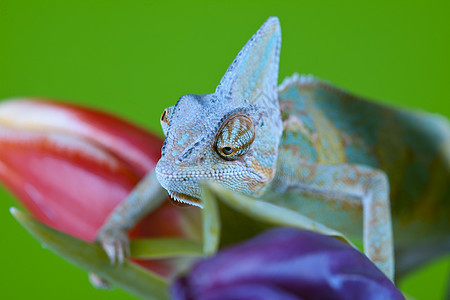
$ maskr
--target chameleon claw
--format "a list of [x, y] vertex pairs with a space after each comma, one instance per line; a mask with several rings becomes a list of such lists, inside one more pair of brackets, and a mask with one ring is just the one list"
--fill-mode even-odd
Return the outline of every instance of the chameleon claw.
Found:
[[124, 245], [122, 243], [118, 242], [116, 245], [116, 249], [117, 261], [118, 265], [122, 265], [124, 261], [124, 255], [125, 257], [124, 249]]
[[110, 289], [111, 287], [108, 281], [107, 281], [101, 277], [96, 274], [92, 273], [89, 273], [89, 280], [90, 282], [95, 288], [100, 289]]
[[102, 243], [102, 246], [108, 257], [112, 266], [113, 265], [115, 264], [115, 247], [112, 245], [108, 243]]

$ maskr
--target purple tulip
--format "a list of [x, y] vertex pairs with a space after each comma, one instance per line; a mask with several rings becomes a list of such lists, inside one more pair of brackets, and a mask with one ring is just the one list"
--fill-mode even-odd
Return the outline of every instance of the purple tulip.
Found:
[[389, 279], [362, 253], [340, 240], [309, 231], [291, 228], [278, 228], [266, 232], [252, 239], [238, 245], [232, 246], [221, 251], [213, 257], [204, 260], [196, 264], [189, 274], [175, 281], [171, 291], [173, 299], [179, 300], [272, 299], [284, 300], [303, 299], [405, 299], [401, 293]]

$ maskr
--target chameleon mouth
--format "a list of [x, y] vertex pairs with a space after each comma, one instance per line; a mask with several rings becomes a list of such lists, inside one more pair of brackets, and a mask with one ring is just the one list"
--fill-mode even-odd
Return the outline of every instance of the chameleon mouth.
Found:
[[174, 200], [175, 204], [179, 205], [184, 206], [183, 204], [186, 204], [199, 207], [201, 208], [203, 207], [199, 198], [198, 198], [185, 194], [172, 191], [168, 191], [169, 196]]

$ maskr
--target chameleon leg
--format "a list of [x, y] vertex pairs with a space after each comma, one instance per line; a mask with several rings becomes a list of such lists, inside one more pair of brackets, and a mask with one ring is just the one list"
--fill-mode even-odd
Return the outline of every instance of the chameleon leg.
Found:
[[393, 279], [394, 271], [393, 248], [388, 179], [384, 172], [366, 166], [345, 164], [339, 165], [330, 165], [307, 163], [302, 163], [293, 168], [291, 162], [285, 169], [282, 164], [274, 183], [278, 188], [283, 189], [293, 188], [303, 194], [314, 196], [326, 200], [341, 201], [345, 203], [358, 204], [362, 205], [363, 219], [363, 240], [365, 253], [389, 278]]
[[141, 219], [160, 205], [167, 195], [167, 193], [160, 185], [157, 179], [154, 171], [146, 175], [138, 184], [125, 200], [118, 205], [110, 215], [101, 229], [98, 234], [97, 239], [101, 244], [113, 264], [117, 261], [120, 265], [125, 257], [129, 256], [129, 239], [127, 233]]

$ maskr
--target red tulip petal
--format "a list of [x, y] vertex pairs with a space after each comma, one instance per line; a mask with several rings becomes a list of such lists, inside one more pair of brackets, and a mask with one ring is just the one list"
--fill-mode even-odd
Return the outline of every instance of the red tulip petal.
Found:
[[[52, 227], [86, 241], [94, 241], [100, 228], [116, 206], [123, 201], [143, 176], [154, 168], [160, 156], [162, 140], [154, 135], [132, 124], [113, 116], [97, 111], [70, 105], [40, 100], [24, 99], [0, 103], [0, 180], [15, 193], [26, 208], [40, 221]], [[178, 208], [167, 201], [138, 224], [129, 235], [142, 238], [159, 237], [191, 237], [198, 238], [199, 229], [194, 227], [199, 217], [199, 210]], [[172, 276], [177, 267], [171, 259], [152, 260], [134, 259], [134, 262], [162, 276]]]
[[[0, 102], [0, 179], [11, 189], [38, 220], [62, 231], [88, 241], [94, 241], [98, 231], [114, 208], [125, 199], [136, 183], [148, 172], [153, 169], [160, 156], [162, 140], [154, 135], [130, 123], [108, 114], [67, 104], [31, 99]], [[165, 237], [186, 236], [190, 234], [190, 212], [166, 203], [145, 219], [130, 234], [135, 237], [147, 237], [158, 236]]]
[[[24, 206], [40, 221], [52, 227], [81, 239], [92, 242], [107, 218], [118, 204], [123, 201], [143, 176], [154, 168], [160, 156], [162, 140], [150, 133], [132, 124], [113, 116], [97, 111], [70, 105], [53, 102], [24, 99], [15, 101], [4, 102], [0, 104], [0, 178], [18, 197]], [[131, 233], [131, 237], [197, 237], [199, 230], [192, 227], [198, 218], [199, 210], [183, 209], [166, 202], [138, 224]], [[134, 262], [164, 277], [172, 276], [177, 267], [171, 259], [153, 260], [133, 259]]]
[[53, 132], [63, 132], [67, 135], [77, 135], [89, 140], [93, 143], [98, 143], [122, 159], [141, 177], [154, 168], [159, 158], [162, 144], [162, 139], [143, 129], [124, 120], [103, 112], [74, 105], [39, 99], [28, 98], [5, 101], [0, 104], [0, 123], [10, 128], [18, 128], [22, 130]]
[[130, 233], [131, 238], [145, 238], [158, 236], [171, 237], [179, 237], [187, 235], [186, 226], [186, 217], [190, 212], [185, 209], [182, 214], [181, 212], [184, 208], [179, 208], [168, 201], [166, 201], [154, 212], [139, 222], [135, 228]]
[[139, 180], [138, 176], [131, 171], [126, 164], [115, 156], [94, 145], [76, 137], [55, 133], [44, 133], [26, 132], [0, 128], [0, 160], [4, 166], [0, 170], [0, 178], [16, 193], [23, 203], [38, 220], [50, 226], [82, 239], [90, 241], [94, 240], [98, 230], [114, 207], [124, 199]]

